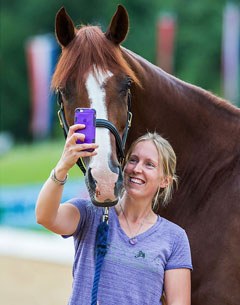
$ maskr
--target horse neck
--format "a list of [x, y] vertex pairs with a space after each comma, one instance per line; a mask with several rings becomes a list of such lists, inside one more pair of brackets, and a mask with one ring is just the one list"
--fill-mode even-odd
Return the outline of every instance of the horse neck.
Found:
[[[145, 129], [153, 130], [157, 129], [160, 133], [171, 141], [177, 150], [182, 149], [183, 145], [192, 150], [196, 149], [198, 151], [204, 149], [204, 145], [210, 145], [211, 144], [217, 154], [227, 145], [229, 149], [235, 149], [237, 144], [239, 150], [239, 145], [237, 141], [240, 131], [240, 110], [223, 100], [200, 88], [189, 84], [178, 79], [172, 76], [135, 54], [130, 52], [129, 54], [141, 65], [141, 69], [135, 64], [136, 73], [139, 77], [142, 85], [142, 89], [135, 89], [134, 108], [134, 118], [135, 122], [134, 126], [141, 126]], [[134, 66], [134, 61], [130, 64]], [[208, 142], [211, 138], [211, 143]]]

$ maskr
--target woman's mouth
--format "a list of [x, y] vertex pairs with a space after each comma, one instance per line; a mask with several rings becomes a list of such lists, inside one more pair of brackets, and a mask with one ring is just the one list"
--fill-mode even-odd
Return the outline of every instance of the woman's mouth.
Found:
[[139, 178], [134, 177], [130, 177], [129, 180], [130, 182], [138, 185], [142, 185], [145, 184], [145, 181]]

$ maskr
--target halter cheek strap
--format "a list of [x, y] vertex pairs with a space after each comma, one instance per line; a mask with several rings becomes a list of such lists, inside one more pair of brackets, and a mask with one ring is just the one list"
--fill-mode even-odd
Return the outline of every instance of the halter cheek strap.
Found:
[[[117, 151], [117, 156], [120, 164], [122, 165], [124, 161], [125, 156], [124, 151], [128, 134], [128, 132], [131, 126], [132, 118], [132, 113], [130, 112], [131, 106], [131, 93], [129, 88], [128, 91], [128, 105], [127, 118], [126, 125], [124, 130], [123, 137], [121, 138], [118, 131], [114, 125], [109, 121], [104, 119], [96, 119], [96, 127], [98, 127], [107, 128], [114, 136], [116, 141]], [[63, 103], [62, 94], [59, 88], [56, 92], [57, 96], [57, 102], [60, 108], [58, 111], [58, 115], [59, 121], [64, 133], [65, 138], [66, 138], [68, 133], [69, 127], [67, 123], [64, 111], [64, 107]], [[79, 167], [85, 176], [86, 172], [86, 167], [82, 158], [79, 158], [77, 162], [76, 163]]]

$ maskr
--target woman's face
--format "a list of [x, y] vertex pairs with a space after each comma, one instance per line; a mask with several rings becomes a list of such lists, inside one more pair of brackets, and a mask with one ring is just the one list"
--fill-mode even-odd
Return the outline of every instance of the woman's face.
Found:
[[125, 189], [129, 196], [145, 198], [149, 200], [152, 200], [159, 187], [165, 187], [162, 166], [160, 163], [157, 149], [155, 145], [152, 141], [147, 140], [137, 143], [135, 146], [124, 169], [124, 179]]

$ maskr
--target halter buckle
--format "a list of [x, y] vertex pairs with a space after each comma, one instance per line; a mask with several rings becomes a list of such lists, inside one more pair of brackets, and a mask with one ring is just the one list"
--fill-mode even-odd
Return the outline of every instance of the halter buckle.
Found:
[[109, 213], [109, 207], [104, 207], [104, 212], [102, 217], [102, 221], [107, 223], [108, 225]]
[[62, 129], [63, 127], [63, 123], [62, 119], [61, 114], [62, 109], [60, 109], [59, 111], [58, 109], [58, 113], [57, 111], [59, 122]]
[[132, 123], [132, 116], [133, 118], [132, 112], [129, 111], [128, 114], [128, 128], [130, 128]]

